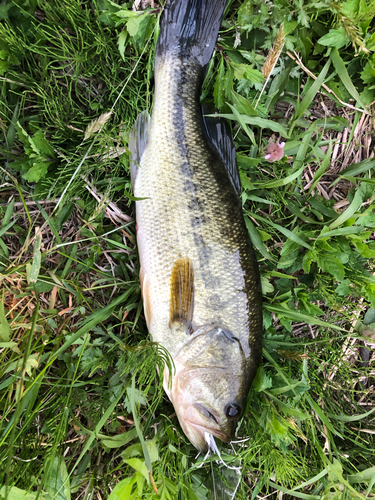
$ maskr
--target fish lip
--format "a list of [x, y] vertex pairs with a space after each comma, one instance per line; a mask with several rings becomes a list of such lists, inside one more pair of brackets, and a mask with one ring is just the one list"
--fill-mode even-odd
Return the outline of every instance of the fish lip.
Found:
[[216, 437], [222, 441], [225, 442], [229, 442], [230, 440], [230, 436], [216, 429], [209, 428], [195, 423], [190, 420], [186, 419], [187, 424], [188, 423], [196, 429], [201, 432], [202, 432], [202, 436], [204, 437], [204, 432], [206, 432]]

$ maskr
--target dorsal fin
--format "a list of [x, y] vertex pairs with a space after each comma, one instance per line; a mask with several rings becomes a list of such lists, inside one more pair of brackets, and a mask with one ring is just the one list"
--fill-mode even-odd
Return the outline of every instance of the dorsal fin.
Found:
[[134, 184], [136, 176], [141, 160], [143, 153], [146, 148], [148, 140], [148, 135], [150, 119], [150, 116], [147, 109], [139, 114], [135, 122], [133, 130], [129, 133], [129, 140], [128, 147], [131, 153], [130, 166], [131, 182], [134, 190]]
[[230, 128], [227, 120], [219, 117], [207, 116], [213, 112], [206, 106], [202, 107], [203, 129], [208, 140], [219, 155], [225, 166], [229, 177], [237, 195], [241, 196], [241, 187], [238, 168], [236, 158], [236, 152]]
[[187, 258], [182, 258], [175, 261], [172, 269], [171, 276], [170, 301], [170, 327], [175, 323], [182, 324], [188, 329], [190, 327], [193, 315], [194, 289], [194, 274], [192, 262]]

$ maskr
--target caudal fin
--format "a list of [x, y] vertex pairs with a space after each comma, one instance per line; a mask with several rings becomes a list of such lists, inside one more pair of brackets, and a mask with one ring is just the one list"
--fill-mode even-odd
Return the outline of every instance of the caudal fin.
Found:
[[167, 52], [177, 52], [182, 59], [191, 57], [196, 58], [202, 67], [206, 67], [211, 57], [217, 39], [226, 1], [227, 0], [168, 0], [164, 9], [156, 52], [156, 58], [160, 57]]

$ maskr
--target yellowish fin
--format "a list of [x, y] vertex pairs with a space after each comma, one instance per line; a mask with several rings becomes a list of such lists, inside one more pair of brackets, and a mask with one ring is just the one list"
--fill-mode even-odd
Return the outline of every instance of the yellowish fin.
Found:
[[174, 323], [183, 325], [187, 328], [190, 327], [193, 315], [194, 289], [194, 274], [192, 262], [187, 258], [181, 258], [174, 262], [171, 274], [170, 311], [170, 319], [169, 324], [171, 328]]

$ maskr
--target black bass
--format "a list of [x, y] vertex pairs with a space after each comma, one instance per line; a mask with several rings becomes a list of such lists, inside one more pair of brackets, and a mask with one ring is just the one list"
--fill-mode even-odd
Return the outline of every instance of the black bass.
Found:
[[234, 146], [228, 124], [221, 119], [204, 117], [199, 102], [200, 88], [217, 39], [226, 0], [169, 0], [165, 6], [155, 57], [155, 94], [151, 119], [144, 111], [138, 118], [128, 146], [132, 154], [131, 173], [134, 196], [144, 199], [136, 201], [137, 238], [141, 267], [140, 277], [146, 322], [153, 340], [161, 344], [169, 351], [175, 366], [171, 379], [167, 369], [164, 373], [164, 388], [173, 404], [181, 426], [187, 437], [200, 452], [206, 452], [213, 435], [227, 443], [233, 435], [236, 422], [242, 415], [246, 397], [260, 361], [262, 338], [262, 299], [259, 271], [244, 220], [240, 198], [240, 184]]

